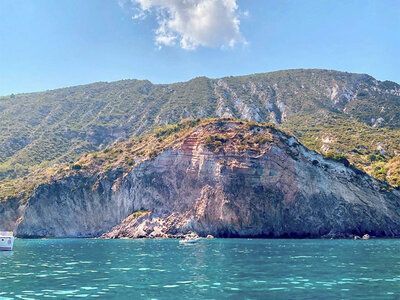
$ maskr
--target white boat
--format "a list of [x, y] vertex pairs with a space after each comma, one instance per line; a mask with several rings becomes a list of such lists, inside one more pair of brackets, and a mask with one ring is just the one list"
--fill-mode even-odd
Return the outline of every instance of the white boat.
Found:
[[12, 251], [14, 242], [13, 232], [5, 231], [0, 231], [0, 251]]
[[181, 239], [179, 242], [179, 243], [184, 244], [194, 244], [196, 243], [201, 239], [197, 238], [183, 238], [185, 239]]

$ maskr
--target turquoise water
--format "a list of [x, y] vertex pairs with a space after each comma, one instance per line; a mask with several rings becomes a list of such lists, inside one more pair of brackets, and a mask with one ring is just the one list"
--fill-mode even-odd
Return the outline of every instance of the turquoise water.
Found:
[[249, 240], [229, 239], [203, 240], [193, 245], [183, 245], [174, 240], [115, 240], [55, 239], [53, 240], [16, 240], [13, 252], [0, 252], [0, 299], [17, 298], [21, 299], [87, 297], [126, 299], [219, 299], [223, 298], [242, 299], [399, 299], [400, 291], [400, 240], [372, 240], [364, 241], [342, 240]]

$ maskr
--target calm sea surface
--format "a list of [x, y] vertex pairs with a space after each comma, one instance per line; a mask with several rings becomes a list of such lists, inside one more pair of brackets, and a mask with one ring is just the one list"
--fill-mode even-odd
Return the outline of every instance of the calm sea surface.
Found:
[[14, 252], [0, 252], [0, 299], [19, 299], [93, 297], [123, 299], [219, 299], [223, 298], [242, 299], [400, 299], [400, 240], [370, 240], [366, 241], [340, 240], [252, 240], [228, 239], [203, 240], [193, 245], [182, 245], [176, 240], [112, 240], [54, 239], [52, 240], [16, 240]]

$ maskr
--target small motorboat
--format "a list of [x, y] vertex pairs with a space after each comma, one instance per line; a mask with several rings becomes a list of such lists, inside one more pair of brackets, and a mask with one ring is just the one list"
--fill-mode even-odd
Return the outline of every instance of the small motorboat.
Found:
[[179, 243], [184, 244], [195, 244], [202, 239], [198, 236], [198, 235], [193, 232], [187, 234], [183, 239], [179, 240]]
[[7, 231], [0, 231], [0, 251], [12, 251], [13, 249], [14, 239], [13, 232]]
[[197, 243], [200, 239], [199, 237], [186, 237], [180, 240], [179, 241], [180, 244], [193, 244]]
[[201, 238], [194, 232], [187, 232], [189, 233], [185, 234], [181, 240], [179, 240], [179, 243], [184, 244], [194, 244], [198, 242]]

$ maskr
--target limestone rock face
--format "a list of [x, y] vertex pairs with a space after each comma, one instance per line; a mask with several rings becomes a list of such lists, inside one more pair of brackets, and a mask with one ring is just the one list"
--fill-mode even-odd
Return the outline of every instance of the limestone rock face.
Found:
[[132, 210], [133, 203], [129, 200], [129, 195], [123, 195], [124, 191], [122, 189], [115, 193], [111, 190], [113, 183], [112, 177], [96, 182], [96, 178], [76, 176], [66, 178], [60, 181], [49, 184], [44, 184], [39, 187], [29, 201], [23, 215], [23, 219], [17, 227], [17, 236], [24, 237], [94, 237], [103, 233], [106, 228], [110, 228], [117, 223]]
[[[215, 124], [201, 126], [151, 160], [140, 163], [123, 177], [116, 170], [111, 170], [99, 180], [96, 176], [71, 176], [39, 187], [25, 207], [19, 207], [19, 213], [15, 213], [14, 220], [17, 236], [24, 237], [76, 237], [99, 236], [106, 238], [154, 238], [179, 237], [192, 232], [204, 237], [211, 235], [215, 237], [344, 237], [368, 234], [372, 236], [389, 237], [400, 236], [400, 194], [398, 190], [391, 190], [384, 184], [355, 169], [336, 161], [327, 159], [303, 146], [294, 138], [272, 128], [254, 126], [249, 134], [270, 136], [255, 147], [240, 148], [237, 142], [241, 139], [240, 124], [228, 122], [221, 127]], [[209, 148], [203, 137], [222, 133], [228, 141], [217, 151]], [[4, 223], [5, 211], [0, 204], [0, 228]], [[14, 219], [9, 215], [7, 220]]]
[[216, 154], [205, 151], [203, 145], [196, 142], [196, 138], [193, 136], [186, 139], [180, 148], [167, 150], [153, 161], [145, 163], [133, 172], [127, 180], [136, 183], [132, 188], [132, 198], [136, 207], [144, 207], [153, 212], [143, 217], [123, 222], [103, 237], [161, 237], [180, 234], [190, 230], [202, 236], [233, 237], [342, 237], [368, 232], [378, 236], [395, 236], [400, 234], [400, 196], [398, 192], [382, 192], [380, 184], [364, 174], [346, 167], [338, 162], [326, 160], [316, 153], [309, 151], [292, 139], [271, 145], [267, 151], [261, 155], [226, 153]]
[[11, 231], [15, 232], [18, 224], [21, 221], [22, 217], [21, 217], [25, 209], [25, 205], [18, 203], [20, 202], [16, 199], [11, 199], [7, 201], [0, 202], [0, 230], [3, 231]]

